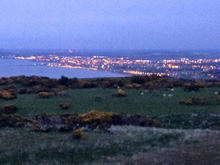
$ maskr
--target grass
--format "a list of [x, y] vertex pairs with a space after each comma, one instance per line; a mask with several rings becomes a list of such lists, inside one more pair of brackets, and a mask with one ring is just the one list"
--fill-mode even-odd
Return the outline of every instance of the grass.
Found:
[[113, 157], [114, 156], [120, 155], [128, 157], [131, 156], [137, 152], [141, 152], [146, 153], [158, 147], [163, 148], [174, 144], [178, 144], [181, 139], [181, 143], [185, 137], [184, 132], [174, 131], [176, 130], [163, 132], [155, 130], [154, 131], [148, 128], [123, 127], [115, 127], [111, 134], [90, 132], [85, 134], [82, 140], [73, 139], [70, 134], [64, 133], [62, 134], [55, 132], [49, 134], [45, 133], [36, 133], [26, 128], [15, 129], [9, 128], [0, 129], [0, 142], [1, 146], [0, 151], [0, 164], [4, 164], [8, 163], [15, 164], [52, 164], [74, 164], [94, 162], [104, 157], [109, 156]]
[[[110, 111], [120, 113], [126, 113], [146, 115], [150, 115], [150, 116], [167, 114], [178, 113], [220, 113], [220, 103], [217, 103], [215, 99], [214, 92], [220, 90], [217, 88], [206, 88], [202, 89], [198, 92], [186, 92], [181, 88], [176, 88], [173, 92], [169, 90], [159, 90], [152, 92], [147, 91], [144, 95], [140, 95], [140, 91], [142, 91], [145, 89], [125, 89], [127, 93], [127, 98], [112, 97], [112, 94], [117, 90], [109, 88], [108, 89], [96, 88], [91, 89], [75, 89], [69, 91], [70, 97], [63, 98], [57, 97], [50, 98], [46, 99], [36, 98], [36, 95], [32, 94], [20, 95], [19, 94], [17, 99], [8, 101], [0, 100], [0, 108], [7, 104], [13, 104], [18, 105], [19, 109], [18, 113], [24, 116], [31, 117], [43, 112], [56, 114], [73, 113], [84, 113], [89, 111], [93, 109], [103, 111]], [[206, 97], [210, 104], [207, 105], [199, 105], [189, 106], [178, 104], [182, 100], [186, 100], [194, 96], [202, 96]], [[70, 109], [66, 110], [61, 110], [58, 105], [65, 101], [69, 102], [71, 105]], [[95, 96], [103, 97], [101, 101], [95, 101]], [[173, 94], [173, 97], [164, 97], [163, 94]]]
[[[57, 132], [45, 133], [35, 132], [30, 128], [0, 128], [0, 164], [82, 164], [98, 163], [103, 164], [108, 159], [109, 163], [118, 161], [110, 160], [108, 158], [125, 158], [129, 160], [134, 155], [140, 153], [146, 154], [158, 150], [165, 148], [173, 147], [178, 148], [179, 146], [188, 145], [195, 142], [200, 134], [193, 130], [159, 129], [146, 128], [127, 126], [110, 127], [110, 133], [94, 132], [86, 132], [81, 140], [73, 139], [71, 133], [63, 133]], [[189, 116], [193, 113], [206, 115], [207, 114], [220, 114], [220, 103], [216, 103], [214, 92], [220, 90], [219, 88], [204, 88], [197, 92], [186, 92], [181, 88], [177, 88], [173, 91], [160, 89], [151, 92], [147, 91], [142, 95], [139, 93], [145, 89], [124, 89], [127, 93], [127, 97], [111, 97], [118, 89], [109, 88], [105, 89], [101, 88], [93, 88], [91, 89], [73, 89], [68, 91], [70, 95], [69, 97], [54, 97], [45, 99], [37, 98], [35, 94], [18, 95], [18, 98], [14, 100], [0, 100], [0, 108], [7, 104], [15, 104], [19, 108], [18, 113], [23, 116], [29, 117], [33, 117], [38, 114], [45, 112], [51, 114], [84, 113], [91, 110], [110, 111], [120, 113], [129, 113], [134, 114], [149, 115], [162, 120], [166, 123], [169, 128], [195, 128], [192, 126], [201, 124], [200, 120], [207, 121], [202, 128], [206, 128], [206, 123], [214, 122], [218, 122], [219, 118], [214, 116], [211, 118], [206, 118], [206, 116], [199, 115], [194, 122], [195, 116]], [[197, 105], [189, 106], [178, 103], [182, 100], [186, 100], [195, 96], [202, 96], [206, 97], [208, 101], [208, 105]], [[71, 105], [70, 109], [66, 110], [60, 110], [59, 103], [68, 101]], [[99, 101], [95, 100], [96, 95], [103, 98]], [[164, 95], [173, 94], [173, 97], [164, 97]], [[187, 117], [191, 117], [189, 121]]]

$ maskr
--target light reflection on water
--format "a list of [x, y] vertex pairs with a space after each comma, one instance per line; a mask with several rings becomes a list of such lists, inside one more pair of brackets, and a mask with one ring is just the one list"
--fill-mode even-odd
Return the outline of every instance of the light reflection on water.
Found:
[[41, 63], [24, 60], [4, 59], [0, 59], [0, 77], [7, 77], [23, 75], [28, 76], [36, 75], [37, 76], [44, 76], [52, 78], [60, 78], [62, 75], [71, 78], [75, 78], [73, 77], [80, 78], [89, 78], [108, 77], [123, 77], [127, 76], [127, 75], [102, 71], [95, 71], [83, 69], [75, 69], [61, 68], [57, 68], [44, 66], [38, 65]]

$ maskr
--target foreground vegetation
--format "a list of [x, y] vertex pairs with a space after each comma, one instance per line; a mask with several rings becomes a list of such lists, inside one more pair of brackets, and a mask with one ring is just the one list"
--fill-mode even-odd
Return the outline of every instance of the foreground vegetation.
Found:
[[[205, 153], [199, 150], [196, 152], [190, 147], [194, 145], [201, 148], [205, 147], [203, 142], [209, 138], [208, 135], [214, 136], [209, 145], [217, 146], [220, 126], [220, 101], [219, 99], [220, 85], [219, 81], [207, 82], [203, 82], [184, 80], [178, 80], [167, 77], [140, 77], [108, 79], [96, 79], [84, 80], [70, 79], [63, 77], [58, 80], [35, 77], [22, 77], [4, 78], [0, 79], [0, 146], [0, 164], [92, 164], [112, 163], [131, 164], [134, 162], [153, 164], [163, 163], [174, 164], [179, 160], [166, 160], [162, 159], [162, 155], [173, 150], [175, 154], [180, 154], [184, 150], [191, 150], [188, 152], [194, 154], [185, 164], [192, 163], [196, 159], [198, 155], [206, 157]], [[218, 164], [217, 158], [219, 154], [215, 147], [210, 152], [214, 155], [213, 162]], [[73, 131], [79, 128], [78, 137]], [[91, 110], [99, 110], [95, 111], [88, 112]], [[160, 157], [156, 157], [157, 153]]]

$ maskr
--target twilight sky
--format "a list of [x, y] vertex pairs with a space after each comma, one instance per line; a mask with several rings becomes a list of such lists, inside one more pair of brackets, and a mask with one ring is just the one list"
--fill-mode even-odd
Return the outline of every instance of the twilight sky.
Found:
[[147, 49], [220, 49], [220, 0], [0, 0], [0, 48], [11, 49]]

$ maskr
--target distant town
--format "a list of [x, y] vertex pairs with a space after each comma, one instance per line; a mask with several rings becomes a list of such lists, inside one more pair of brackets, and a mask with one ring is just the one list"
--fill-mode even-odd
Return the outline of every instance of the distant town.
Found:
[[73, 68], [82, 69], [99, 70], [120, 73], [128, 74], [133, 75], [150, 75], [155, 74], [159, 76], [163, 76], [165, 75], [178, 78], [193, 79], [220, 79], [220, 58], [196, 58], [192, 59], [183, 57], [172, 59], [149, 59], [145, 56], [136, 58], [133, 56], [127, 56], [125, 55], [118, 57], [94, 55], [92, 56], [76, 55], [71, 51], [68, 52], [72, 55], [61, 55], [58, 53], [38, 55], [22, 56], [22, 54], [16, 55], [12, 55], [9, 57], [19, 60], [30, 60], [38, 62], [49, 67], [55, 67], [66, 68], [75, 69]]

